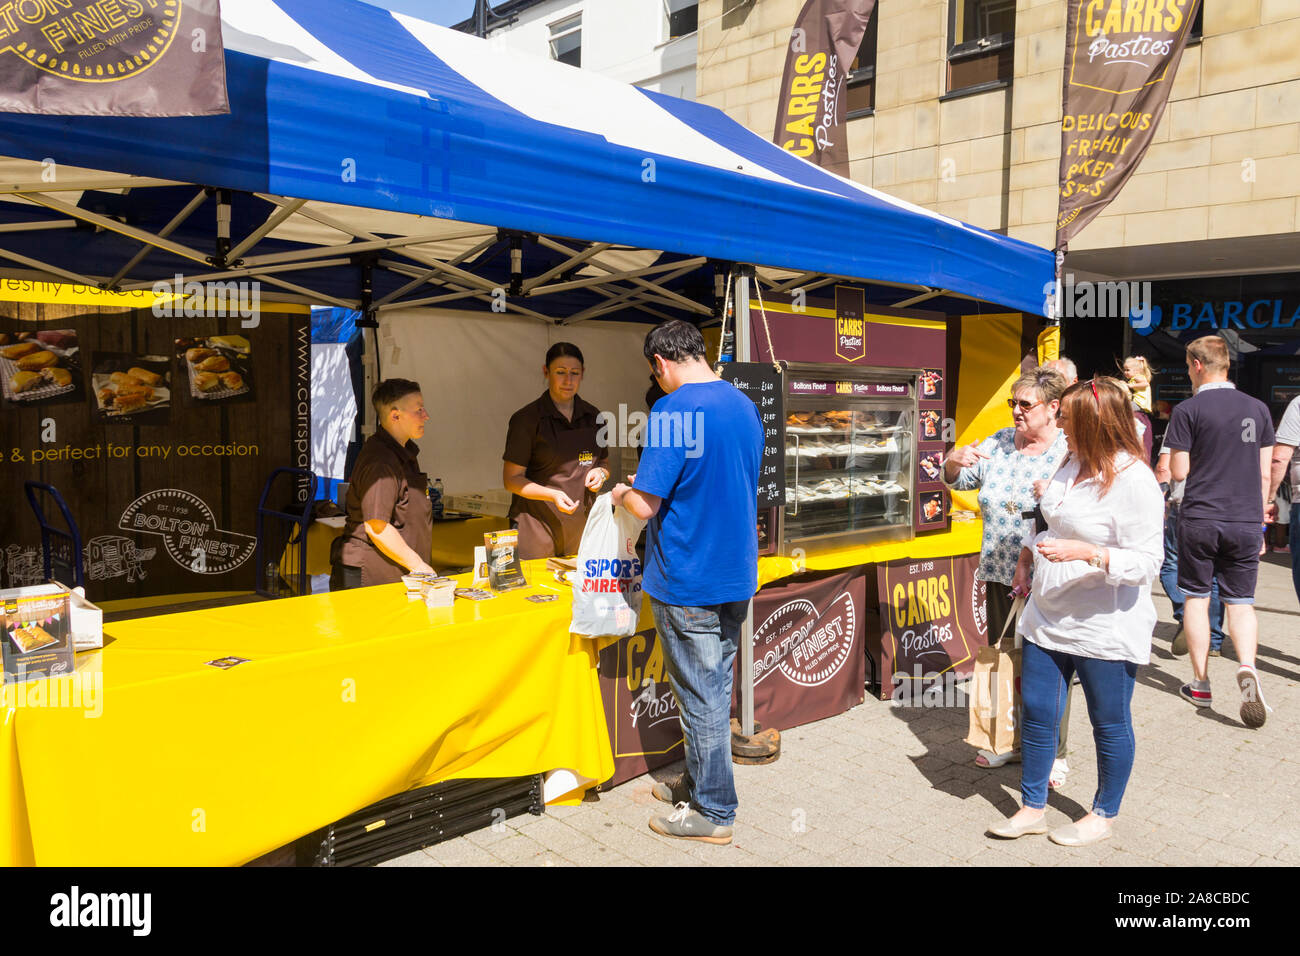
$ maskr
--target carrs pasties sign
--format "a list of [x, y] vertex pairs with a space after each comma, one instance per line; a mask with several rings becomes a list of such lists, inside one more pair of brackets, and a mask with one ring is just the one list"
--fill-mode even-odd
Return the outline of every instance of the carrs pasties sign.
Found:
[[1056, 248], [1062, 248], [1116, 196], [1144, 156], [1166, 105], [1199, 0], [1069, 0], [1063, 87], [1062, 147], [1059, 174], [1060, 184]]
[[218, 0], [0, 0], [0, 111], [72, 115], [184, 116], [229, 113]]

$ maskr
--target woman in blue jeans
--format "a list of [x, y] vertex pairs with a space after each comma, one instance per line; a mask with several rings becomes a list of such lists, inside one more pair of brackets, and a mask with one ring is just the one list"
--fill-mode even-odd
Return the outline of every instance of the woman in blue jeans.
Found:
[[1098, 786], [1090, 813], [1077, 822], [1053, 830], [1049, 837], [1059, 845], [1084, 846], [1109, 837], [1132, 769], [1135, 747], [1130, 707], [1138, 666], [1149, 661], [1151, 638], [1157, 616], [1150, 592], [1163, 558], [1163, 497], [1138, 441], [1125, 385], [1112, 378], [1095, 378], [1066, 390], [1057, 415], [1071, 451], [1055, 475], [1037, 485], [1048, 530], [1035, 535], [1021, 552], [1015, 580], [1019, 588], [1028, 579], [1032, 562], [1032, 590], [1017, 629], [1024, 639], [1021, 684], [1022, 807], [1015, 815], [988, 828], [992, 835], [1009, 839], [1048, 831], [1045, 818], [1048, 778], [1055, 752], [1057, 728], [1071, 678], [1078, 673], [1093, 727], [1098, 763]]

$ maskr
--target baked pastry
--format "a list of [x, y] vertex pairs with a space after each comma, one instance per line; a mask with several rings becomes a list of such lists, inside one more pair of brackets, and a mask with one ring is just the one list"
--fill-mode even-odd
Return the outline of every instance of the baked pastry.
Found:
[[16, 394], [38, 387], [43, 381], [41, 373], [33, 371], [20, 371], [10, 378], [10, 384], [12, 392]]
[[59, 358], [55, 353], [38, 349], [18, 359], [17, 363], [18, 369], [29, 371], [36, 371], [54, 365]]
[[213, 355], [197, 363], [196, 368], [201, 371], [212, 372], [217, 372], [217, 373], [229, 371], [230, 367], [229, 361], [224, 356], [218, 355]]
[[244, 383], [242, 377], [238, 372], [230, 371], [220, 375], [220, 382], [227, 388], [233, 391], [241, 389]]
[[16, 628], [11, 635], [13, 641], [18, 647], [21, 652], [25, 653], [56, 642], [56, 639], [39, 625], [33, 623]]
[[145, 395], [141, 393], [135, 392], [128, 394], [123, 394], [119, 391], [115, 398], [113, 405], [115, 411], [123, 413], [141, 409], [147, 404], [147, 399]]
[[64, 387], [72, 384], [72, 376], [70, 371], [64, 368], [58, 367], [46, 367], [41, 373], [45, 380], [57, 386]]
[[143, 385], [124, 385], [118, 386], [116, 392], [120, 405], [120, 400], [127, 397], [140, 396], [144, 402], [152, 399], [154, 390], [151, 386]]
[[7, 333], [0, 333], [0, 345], [8, 345], [10, 341], [10, 335]]
[[98, 390], [97, 397], [101, 408], [108, 408], [113, 405], [116, 394], [112, 388], [105, 387]]
[[220, 379], [216, 373], [208, 372], [196, 372], [194, 380], [195, 387], [204, 392], [215, 390], [220, 386]]
[[141, 384], [156, 387], [163, 381], [163, 375], [138, 367], [133, 367], [128, 370], [127, 374], [138, 381]]
[[197, 363], [203, 360], [218, 354], [216, 351], [208, 348], [195, 347], [187, 350], [185, 354], [186, 360], [191, 363]]
[[145, 383], [128, 372], [113, 372], [110, 377], [110, 381], [115, 385], [140, 385]]
[[28, 355], [39, 350], [39, 344], [35, 342], [23, 341], [6, 347], [0, 350], [0, 357], [12, 360], [16, 360]]

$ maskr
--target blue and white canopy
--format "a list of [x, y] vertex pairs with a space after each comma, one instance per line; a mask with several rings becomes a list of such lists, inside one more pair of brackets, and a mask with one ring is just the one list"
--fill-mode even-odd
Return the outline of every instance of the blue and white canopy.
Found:
[[[223, 0], [222, 11], [231, 111], [228, 116], [164, 119], [0, 115], [0, 242], [0, 265], [63, 278], [88, 278], [128, 289], [177, 273], [258, 276], [293, 291], [340, 305], [357, 303], [357, 253], [376, 253], [375, 297], [394, 305], [481, 298], [510, 274], [510, 241], [524, 233], [524, 289], [540, 296], [520, 311], [547, 317], [598, 314], [634, 307], [656, 316], [685, 308], [710, 259], [768, 267], [767, 276], [833, 276], [956, 295], [1038, 315], [1053, 272], [1051, 252], [935, 214], [828, 173], [749, 131], [716, 109], [640, 89], [542, 58], [520, 56], [496, 44], [351, 0]], [[232, 254], [215, 274], [210, 264], [217, 200], [230, 202]], [[41, 174], [52, 160], [60, 171], [54, 182]]]

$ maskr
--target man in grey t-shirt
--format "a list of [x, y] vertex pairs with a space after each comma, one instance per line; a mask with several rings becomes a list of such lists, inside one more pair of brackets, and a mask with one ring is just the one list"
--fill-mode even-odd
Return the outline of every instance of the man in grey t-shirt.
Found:
[[1296, 396], [1288, 405], [1277, 428], [1271, 464], [1270, 501], [1274, 502], [1268, 509], [1265, 520], [1276, 521], [1276, 497], [1289, 466], [1291, 490], [1291, 503], [1289, 533], [1289, 547], [1291, 554], [1293, 585], [1300, 601], [1300, 559], [1296, 558], [1300, 550], [1300, 455], [1297, 450], [1300, 445], [1300, 396]]

